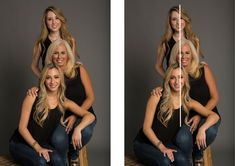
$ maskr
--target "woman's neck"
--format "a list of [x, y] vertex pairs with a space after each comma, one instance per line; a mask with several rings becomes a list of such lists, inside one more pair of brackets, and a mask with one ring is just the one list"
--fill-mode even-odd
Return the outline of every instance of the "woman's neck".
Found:
[[173, 38], [177, 41], [183, 39], [185, 39], [184, 31], [178, 32], [180, 31], [175, 31], [173, 35]]
[[61, 38], [59, 30], [58, 32], [50, 32], [48, 35], [49, 39], [52, 41], [54, 41]]
[[182, 105], [180, 99], [181, 95], [180, 97], [180, 92], [173, 92], [172, 95], [172, 102], [174, 109], [177, 109]]

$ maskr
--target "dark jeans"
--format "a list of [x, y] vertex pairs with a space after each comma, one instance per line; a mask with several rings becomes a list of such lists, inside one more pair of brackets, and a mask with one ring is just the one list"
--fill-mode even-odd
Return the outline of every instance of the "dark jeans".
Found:
[[[218, 122], [206, 130], [206, 145], [209, 146], [215, 139], [216, 138], [219, 126], [220, 126], [221, 120], [218, 121]], [[193, 154], [194, 158], [198, 160], [202, 158], [203, 156], [203, 151], [206, 149], [201, 149], [199, 150], [196, 143], [195, 145], [194, 143], [193, 150]], [[196, 141], [196, 137], [198, 130], [203, 124], [206, 120], [206, 118], [201, 118], [201, 120], [199, 124], [198, 129], [194, 132], [193, 136], [193, 140], [194, 142]]]
[[[188, 126], [184, 125], [183, 125], [178, 132], [171, 144], [165, 145], [166, 147], [171, 148], [176, 150], [178, 151], [174, 153], [174, 162], [173, 162], [175, 166], [190, 166], [191, 160], [191, 155], [193, 143], [192, 142], [192, 134], [191, 134]], [[145, 165], [148, 166], [168, 166], [172, 163], [171, 162], [167, 156], [165, 157], [164, 155], [159, 149], [152, 145], [135, 140], [134, 143], [134, 150], [135, 154], [140, 161], [141, 162]]]
[[48, 163], [46, 161], [44, 158], [45, 157], [40, 157], [39, 155], [33, 148], [26, 144], [22, 143], [14, 142], [12, 139], [9, 144], [9, 149], [10, 153], [15, 160], [20, 164], [23, 166], [46, 166], [47, 164], [51, 165], [52, 166], [64, 166], [66, 165], [64, 162], [62, 157], [56, 149], [49, 145], [41, 145], [41, 146], [52, 150], [54, 152], [49, 153], [50, 155], [50, 162]]
[[[80, 149], [75, 150], [73, 147], [72, 143], [71, 145], [71, 138], [73, 133], [73, 129], [68, 135], [66, 132], [64, 127], [58, 126], [53, 135], [51, 142], [52, 140], [52, 145], [59, 151], [66, 156], [67, 156], [67, 149], [69, 148], [68, 154], [71, 159], [75, 159], [78, 157]], [[93, 130], [96, 124], [96, 120], [82, 130], [82, 146], [84, 146], [88, 143], [92, 136], [93, 132]], [[77, 118], [77, 119], [74, 125], [74, 129], [81, 121], [81, 118]], [[66, 152], [65, 154], [63, 153]]]

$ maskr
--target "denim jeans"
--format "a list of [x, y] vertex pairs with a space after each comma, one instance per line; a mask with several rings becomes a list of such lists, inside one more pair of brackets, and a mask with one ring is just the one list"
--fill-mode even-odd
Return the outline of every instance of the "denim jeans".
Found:
[[[184, 125], [183, 125], [178, 132], [172, 143], [165, 145], [166, 147], [171, 148], [176, 150], [178, 152], [174, 152], [174, 162], [173, 162], [175, 166], [190, 166], [191, 161], [192, 143], [192, 134], [191, 134], [188, 126]], [[169, 158], [164, 156], [164, 155], [159, 149], [152, 145], [135, 140], [134, 143], [134, 150], [135, 154], [140, 161], [141, 162], [145, 165], [150, 166], [168, 166], [172, 163], [171, 162]]]
[[63, 160], [61, 156], [57, 150], [51, 146], [45, 144], [40, 146], [53, 150], [52, 151], [54, 152], [49, 153], [50, 155], [50, 162], [48, 163], [46, 161], [44, 158], [45, 157], [40, 157], [38, 153], [31, 147], [30, 146], [23, 143], [14, 142], [12, 139], [9, 144], [9, 149], [10, 153], [12, 156], [20, 165], [25, 166], [46, 166], [47, 164], [51, 165], [52, 166], [63, 166], [67, 165], [63, 162]]
[[[68, 149], [68, 154], [71, 159], [75, 159], [78, 157], [80, 149], [75, 150], [73, 147], [72, 143], [71, 145], [71, 138], [73, 133], [73, 129], [68, 135], [66, 132], [64, 127], [59, 126], [55, 131], [53, 134], [52, 139], [51, 141], [53, 146], [61, 152], [59, 153], [65, 154], [66, 157], [67, 151], [66, 149]], [[82, 146], [84, 146], [88, 143], [92, 136], [93, 132], [93, 130], [96, 124], [96, 120], [82, 130], [81, 135], [82, 133]], [[81, 122], [82, 118], [77, 118], [77, 119], [74, 125], [74, 128]]]
[[[206, 145], [209, 146], [215, 139], [216, 138], [219, 126], [220, 126], [221, 120], [218, 121], [218, 122], [206, 130]], [[195, 145], [194, 143], [193, 150], [193, 154], [194, 158], [198, 160], [202, 158], [203, 156], [203, 150], [204, 150], [206, 149], [201, 149], [199, 150], [196, 143]], [[199, 128], [203, 125], [206, 120], [206, 118], [201, 118], [201, 120], [198, 126], [198, 129], [194, 132], [193, 136], [193, 140], [195, 143], [196, 139], [196, 136]]]

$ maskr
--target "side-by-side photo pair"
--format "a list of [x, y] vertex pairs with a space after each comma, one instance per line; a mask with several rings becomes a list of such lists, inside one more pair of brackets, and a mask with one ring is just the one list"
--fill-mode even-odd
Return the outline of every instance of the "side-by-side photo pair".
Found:
[[[213, 1], [215, 0], [197, 1], [179, 0], [175, 1], [157, 0], [120, 0], [120, 7], [115, 0], [92, 0], [88, 1], [74, 0], [34, 1], [28, 0], [20, 1], [8, 0], [1, 4], [0, 8], [1, 22], [1, 75], [3, 79], [0, 83], [1, 92], [0, 117], [0, 128], [1, 132], [0, 143], [0, 166], [224, 166], [233, 166], [235, 153], [234, 110], [234, 50], [235, 28], [234, 15], [235, 5], [233, 0]], [[113, 160], [117, 159], [120, 164]]]

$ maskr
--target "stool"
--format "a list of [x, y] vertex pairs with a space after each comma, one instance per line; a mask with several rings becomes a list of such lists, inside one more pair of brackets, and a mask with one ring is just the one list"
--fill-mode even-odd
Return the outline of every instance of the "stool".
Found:
[[19, 165], [15, 163], [13, 158], [9, 155], [1, 155], [0, 158], [0, 165], [3, 166], [19, 166]]
[[213, 166], [212, 159], [212, 151], [210, 146], [209, 146], [204, 150], [203, 154], [204, 166]]
[[87, 149], [85, 145], [79, 152], [79, 156], [80, 166], [88, 166], [87, 150]]
[[133, 155], [126, 155], [125, 158], [125, 166], [145, 166], [143, 164], [139, 163], [137, 158]]

